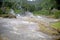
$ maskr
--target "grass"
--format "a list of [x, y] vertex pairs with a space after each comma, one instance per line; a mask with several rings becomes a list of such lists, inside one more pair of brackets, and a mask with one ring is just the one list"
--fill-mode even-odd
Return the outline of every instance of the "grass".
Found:
[[48, 34], [49, 35], [57, 35], [59, 33], [55, 30], [50, 29], [45, 26], [41, 24], [39, 24], [40, 30], [41, 31], [44, 33]]
[[58, 22], [52, 23], [51, 26], [52, 27], [58, 31], [60, 32], [60, 21]]
[[33, 14], [36, 15], [41, 15], [40, 11], [34, 11]]
[[32, 13], [35, 15], [48, 15], [49, 14], [49, 10], [41, 9], [43, 10], [35, 11]]

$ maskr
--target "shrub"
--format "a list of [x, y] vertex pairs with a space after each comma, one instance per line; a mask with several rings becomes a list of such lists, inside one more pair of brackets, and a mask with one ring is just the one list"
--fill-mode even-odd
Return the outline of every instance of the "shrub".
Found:
[[41, 9], [43, 10], [35, 11], [34, 10], [33, 14], [38, 15], [49, 15], [49, 10]]
[[57, 10], [53, 12], [54, 16], [54, 18], [60, 18], [60, 10]]
[[1, 9], [0, 10], [0, 14], [2, 14], [3, 13]]
[[22, 10], [14, 9], [15, 13], [18, 14], [22, 12]]

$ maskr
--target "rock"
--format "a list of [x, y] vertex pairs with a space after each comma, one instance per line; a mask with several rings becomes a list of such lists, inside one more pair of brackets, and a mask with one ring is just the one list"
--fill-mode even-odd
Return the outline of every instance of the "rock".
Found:
[[16, 16], [11, 14], [7, 14], [0, 17], [7, 18], [16, 18]]

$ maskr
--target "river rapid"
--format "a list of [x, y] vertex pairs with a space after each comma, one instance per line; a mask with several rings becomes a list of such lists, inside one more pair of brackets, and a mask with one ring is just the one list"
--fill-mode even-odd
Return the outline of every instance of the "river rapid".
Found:
[[[28, 21], [30, 20], [34, 19], [33, 18], [37, 20], [38, 20], [38, 19], [46, 22], [47, 20], [47, 18], [44, 18], [39, 16], [35, 16], [31, 15], [31, 13], [30, 12], [26, 12], [26, 13], [30, 13], [25, 15], [26, 16], [20, 16], [18, 13], [16, 17], [18, 18], [10, 18], [12, 19], [8, 18], [0, 18], [0, 35], [2, 38], [2, 40], [54, 40], [54, 38], [53, 37], [39, 31], [39, 28], [38, 23], [37, 23], [33, 21]], [[51, 20], [48, 21], [51, 22]], [[56, 21], [58, 20], [53, 20]]]

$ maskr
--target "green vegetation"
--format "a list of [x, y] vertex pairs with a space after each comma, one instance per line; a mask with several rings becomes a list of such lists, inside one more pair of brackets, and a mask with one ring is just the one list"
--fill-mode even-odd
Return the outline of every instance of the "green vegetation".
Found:
[[42, 25], [38, 24], [40, 25], [39, 28], [40, 26], [40, 31], [41, 31], [47, 34], [52, 35], [58, 35], [59, 34], [58, 31], [54, 30], [51, 29], [46, 27], [47, 26], [40, 24]]
[[22, 12], [22, 10], [15, 9], [15, 13], [18, 14]]
[[35, 6], [33, 5], [29, 5], [31, 4], [24, 3], [23, 5], [22, 3], [22, 8], [26, 11], [30, 11], [31, 12], [35, 11]]
[[[1, 6], [0, 10], [0, 14], [8, 14], [10, 9], [12, 9], [16, 12], [14, 13], [19, 13], [27, 11], [33, 12], [34, 15], [42, 15], [49, 16], [53, 18], [60, 18], [60, 10], [56, 10], [52, 11], [55, 7], [55, 10], [58, 6], [59, 8], [59, 3], [58, 5], [56, 0], [42, 0], [39, 2], [36, 1], [36, 3], [32, 2], [34, 3], [29, 2], [25, 0], [17, 0], [19, 1], [11, 0], [12, 1], [7, 0], [3, 0], [2, 3], [2, 5], [0, 5]], [[13, 1], [15, 2], [12, 2]], [[20, 7], [20, 8], [19, 9], [19, 7]], [[3, 8], [3, 9], [2, 10], [2, 8]]]
[[52, 27], [58, 31], [60, 32], [60, 22], [54, 22], [56, 23], [52, 23], [51, 26]]
[[44, 9], [43, 9], [39, 11], [34, 11], [33, 14], [36, 15], [49, 15], [49, 11]]
[[60, 18], [60, 10], [54, 10], [50, 12], [48, 11], [50, 10], [43, 9], [39, 11], [34, 11], [33, 14], [36, 15], [43, 15], [48, 16], [52, 18], [58, 18], [56, 19]]
[[3, 13], [1, 9], [0, 7], [0, 14], [4, 14]]
[[60, 18], [60, 10], [57, 10], [53, 12], [55, 18]]

